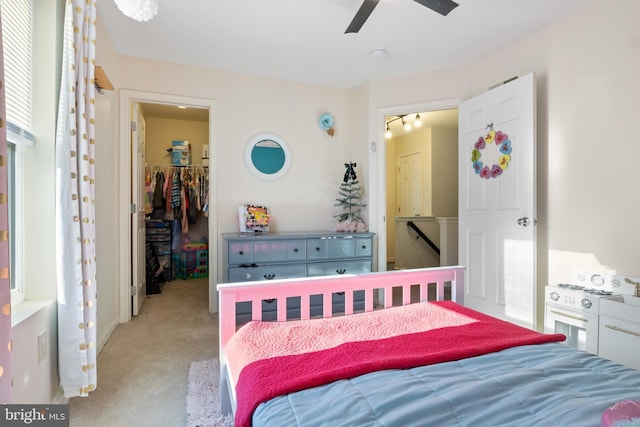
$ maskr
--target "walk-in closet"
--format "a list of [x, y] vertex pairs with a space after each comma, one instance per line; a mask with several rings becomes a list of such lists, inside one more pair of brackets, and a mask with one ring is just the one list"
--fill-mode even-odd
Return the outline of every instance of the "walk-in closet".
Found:
[[209, 133], [208, 110], [192, 109], [181, 109], [173, 105], [141, 104], [145, 125], [145, 152], [144, 177], [146, 232], [146, 258], [147, 294], [160, 293], [164, 283], [174, 280], [188, 280], [209, 277], [209, 235], [208, 224], [210, 191], [209, 172]]

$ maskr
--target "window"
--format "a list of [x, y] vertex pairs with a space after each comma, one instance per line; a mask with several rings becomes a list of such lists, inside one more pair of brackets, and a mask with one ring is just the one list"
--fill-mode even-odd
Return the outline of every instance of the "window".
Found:
[[2, 33], [4, 57], [5, 88], [7, 124], [7, 159], [10, 259], [10, 278], [13, 303], [20, 302], [24, 297], [24, 290], [22, 284], [22, 252], [22, 193], [23, 151], [26, 146], [33, 145], [35, 141], [32, 131], [32, 95], [33, 9], [32, 0], [0, 0], [2, 16]]

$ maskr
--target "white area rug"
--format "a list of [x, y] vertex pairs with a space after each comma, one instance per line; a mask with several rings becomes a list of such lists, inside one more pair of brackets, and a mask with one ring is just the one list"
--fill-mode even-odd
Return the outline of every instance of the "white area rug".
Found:
[[220, 413], [219, 372], [219, 363], [217, 359], [198, 361], [191, 363], [188, 376], [188, 384], [186, 400], [187, 422], [186, 427], [233, 427], [233, 419], [229, 416], [222, 416]]

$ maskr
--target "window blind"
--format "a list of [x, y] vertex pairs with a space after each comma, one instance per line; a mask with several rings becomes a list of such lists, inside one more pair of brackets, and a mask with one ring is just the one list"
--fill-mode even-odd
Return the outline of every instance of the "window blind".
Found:
[[18, 144], [33, 145], [36, 137], [31, 133], [32, 127], [32, 17], [32, 0], [0, 0], [2, 19], [2, 32], [4, 56], [5, 86], [5, 91], [7, 115], [7, 140], [11, 143]]

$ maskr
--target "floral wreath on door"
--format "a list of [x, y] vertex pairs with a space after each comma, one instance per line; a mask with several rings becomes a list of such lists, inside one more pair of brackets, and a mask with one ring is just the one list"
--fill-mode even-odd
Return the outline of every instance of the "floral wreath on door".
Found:
[[[485, 179], [491, 179], [500, 176], [508, 166], [511, 159], [512, 148], [510, 139], [507, 134], [501, 131], [495, 131], [492, 123], [486, 127], [490, 130], [484, 135], [479, 137], [474, 146], [471, 157], [472, 166], [476, 174]], [[482, 152], [488, 144], [494, 144], [498, 148], [500, 155], [497, 162], [490, 166], [481, 161], [482, 157]]]

